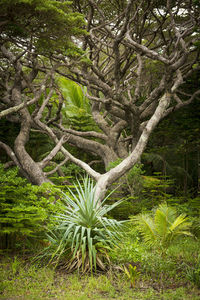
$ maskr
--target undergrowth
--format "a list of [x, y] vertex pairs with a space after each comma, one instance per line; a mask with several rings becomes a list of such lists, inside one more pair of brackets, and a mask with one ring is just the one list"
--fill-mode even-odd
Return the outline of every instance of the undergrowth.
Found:
[[136, 282], [135, 288], [130, 288], [130, 283], [127, 279], [124, 273], [114, 268], [108, 272], [103, 274], [98, 274], [94, 276], [85, 275], [80, 277], [77, 273], [69, 274], [57, 271], [49, 267], [43, 267], [33, 264], [22, 258], [15, 256], [13, 257], [2, 257], [0, 263], [0, 271], [1, 275], [0, 286], [0, 299], [4, 300], [27, 299], [25, 300], [60, 299], [82, 300], [93, 299], [117, 299], [121, 300], [132, 299], [136, 299], [140, 300], [145, 299], [177, 299], [184, 300], [191, 299], [195, 300], [199, 299], [200, 291], [193, 285], [179, 286], [171, 288], [159, 289], [154, 285], [151, 279], [146, 276], [141, 276]]

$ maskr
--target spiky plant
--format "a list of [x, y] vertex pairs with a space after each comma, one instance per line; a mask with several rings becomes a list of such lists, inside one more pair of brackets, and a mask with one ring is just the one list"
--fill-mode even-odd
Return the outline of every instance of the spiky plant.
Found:
[[107, 218], [106, 216], [108, 212], [116, 207], [122, 201], [109, 205], [105, 204], [107, 197], [102, 201], [95, 201], [95, 186], [92, 180], [87, 177], [83, 181], [83, 187], [79, 181], [75, 187], [75, 191], [69, 190], [69, 194], [65, 194], [64, 197], [65, 208], [64, 212], [56, 217], [58, 224], [56, 227], [54, 232], [48, 234], [49, 244], [45, 251], [45, 255], [49, 257], [52, 262], [62, 265], [62, 267], [69, 271], [76, 269], [82, 270], [82, 272], [91, 271], [96, 271], [97, 267], [103, 270], [106, 268], [106, 262], [109, 262], [108, 249], [115, 245], [120, 238], [120, 233], [124, 222]]
[[157, 248], [163, 254], [165, 254], [167, 249], [173, 242], [178, 236], [184, 235], [193, 236], [190, 232], [191, 224], [185, 214], [180, 214], [182, 215], [177, 216], [176, 209], [167, 205], [168, 204], [164, 203], [159, 205], [155, 212], [154, 217], [147, 213], [146, 214], [142, 213], [134, 217], [133, 220], [137, 227], [143, 238], [145, 243], [149, 246]]

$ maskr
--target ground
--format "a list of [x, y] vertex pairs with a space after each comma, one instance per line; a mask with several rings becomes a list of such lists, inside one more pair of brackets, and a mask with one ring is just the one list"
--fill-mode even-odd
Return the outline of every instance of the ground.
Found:
[[109, 300], [113, 299], [124, 300], [130, 299], [139, 300], [146, 299], [151, 300], [155, 299], [186, 300], [190, 299], [195, 300], [200, 299], [200, 291], [194, 286], [188, 283], [187, 284], [179, 282], [179, 286], [175, 284], [169, 283], [169, 287], [165, 284], [164, 290], [150, 278], [143, 276], [137, 280], [135, 288], [130, 288], [130, 283], [127, 277], [122, 272], [112, 269], [105, 274], [87, 275], [81, 276], [77, 273], [67, 274], [63, 271], [56, 271], [49, 267], [43, 267], [36, 265], [31, 262], [15, 256], [1, 257], [0, 268], [1, 277], [0, 282], [0, 299], [9, 300], [29, 300], [58, 299], [62, 300], [66, 299], [75, 300], [84, 300], [91, 299], [95, 300], [100, 299], [105, 299]]

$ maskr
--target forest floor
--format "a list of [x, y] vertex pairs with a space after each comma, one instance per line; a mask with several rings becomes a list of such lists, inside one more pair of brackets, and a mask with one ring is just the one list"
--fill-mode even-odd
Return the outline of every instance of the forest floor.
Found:
[[69, 300], [105, 299], [109, 300], [113, 299], [124, 300], [130, 299], [139, 300], [145, 299], [152, 300], [150, 299], [190, 300], [200, 300], [200, 289], [197, 288], [189, 283], [179, 282], [164, 282], [162, 287], [157, 283], [149, 278], [142, 276], [138, 279], [134, 288], [130, 288], [130, 284], [126, 276], [122, 272], [116, 271], [110, 271], [105, 274], [79, 276], [77, 273], [69, 274], [60, 271], [56, 271], [49, 267], [41, 267], [26, 261], [25, 263], [21, 258], [13, 257], [2, 257], [0, 261], [0, 299], [9, 300], [35, 300], [52, 299]]

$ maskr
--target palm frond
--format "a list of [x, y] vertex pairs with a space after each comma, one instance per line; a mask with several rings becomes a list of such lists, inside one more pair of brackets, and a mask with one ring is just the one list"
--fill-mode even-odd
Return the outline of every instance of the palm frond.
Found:
[[146, 214], [140, 214], [134, 218], [134, 221], [145, 242], [149, 245], [152, 245], [156, 239], [156, 234], [155, 225], [153, 221], [152, 217]]
[[182, 214], [177, 217], [177, 214], [175, 208], [169, 206], [165, 203], [159, 205], [154, 214], [154, 218], [147, 214], [140, 214], [133, 218], [135, 223], [145, 242], [147, 244], [151, 246], [157, 247], [160, 249], [165, 249], [170, 246], [170, 245], [175, 238], [180, 235], [186, 235], [193, 236], [190, 232], [191, 224], [185, 214]]
[[187, 219], [186, 214], [182, 214], [180, 215], [176, 218], [172, 224], [169, 229], [172, 232], [176, 232], [174, 233], [179, 234], [184, 231], [188, 231], [191, 227], [191, 222], [188, 222], [188, 217]]

